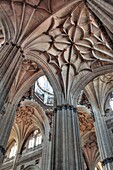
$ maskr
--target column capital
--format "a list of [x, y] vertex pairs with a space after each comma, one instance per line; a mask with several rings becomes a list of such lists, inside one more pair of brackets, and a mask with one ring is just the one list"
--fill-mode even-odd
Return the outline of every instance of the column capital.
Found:
[[73, 110], [73, 112], [76, 112], [76, 107], [75, 107], [72, 105], [67, 104], [63, 104], [61, 105], [57, 105], [54, 109], [54, 110], [56, 113], [58, 109], [60, 111], [64, 109], [65, 110]]
[[102, 163], [102, 166], [104, 166], [109, 163], [112, 163], [113, 161], [113, 157], [107, 157], [109, 158], [105, 158], [101, 163]]
[[18, 43], [11, 42], [11, 45], [17, 47], [15, 48], [20, 49], [20, 53], [22, 53], [23, 55], [24, 52], [21, 46], [22, 45], [16, 44]]

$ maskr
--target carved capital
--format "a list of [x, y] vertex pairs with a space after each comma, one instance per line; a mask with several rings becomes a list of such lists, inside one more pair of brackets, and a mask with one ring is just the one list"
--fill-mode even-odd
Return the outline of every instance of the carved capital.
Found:
[[74, 106], [70, 105], [66, 104], [68, 105], [58, 105], [54, 110], [54, 112], [57, 112], [57, 110], [61, 111], [62, 110], [73, 110], [73, 112], [76, 112], [76, 108]]

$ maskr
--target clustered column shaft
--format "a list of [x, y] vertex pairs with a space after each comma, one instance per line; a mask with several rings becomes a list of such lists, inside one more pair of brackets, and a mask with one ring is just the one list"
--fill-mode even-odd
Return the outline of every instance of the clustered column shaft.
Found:
[[94, 122], [96, 132], [97, 140], [99, 148], [101, 158], [103, 169], [104, 170], [112, 170], [113, 168], [113, 150], [111, 141], [107, 128], [104, 118], [105, 117], [102, 117], [100, 113], [96, 114], [95, 115], [95, 124]]
[[0, 54], [0, 97], [1, 95], [0, 100], [0, 111], [2, 110], [3, 106], [5, 103], [7, 96], [8, 93], [11, 87], [17, 73], [19, 67], [23, 59], [23, 52], [20, 47], [15, 44], [11, 43], [6, 43], [6, 45], [5, 43], [1, 49]]
[[66, 106], [57, 106], [54, 113], [53, 130], [52, 149], [52, 159], [51, 170], [82, 170], [84, 169], [83, 165], [83, 161], [81, 147], [79, 125], [78, 117], [76, 109], [72, 106], [64, 105]]
[[[12, 85], [16, 75], [19, 67], [23, 59], [23, 51], [22, 51], [20, 46], [11, 42], [7, 42], [4, 44], [2, 44], [2, 46], [0, 50], [0, 112], [1, 114], [4, 108], [5, 104], [5, 103], [7, 99], [9, 91]], [[4, 111], [5, 113], [6, 114], [2, 115], [0, 122], [0, 164], [2, 163], [8, 139], [13, 125], [16, 112], [16, 107], [17, 107], [15, 103], [8, 103], [8, 100], [7, 102], [7, 106]]]

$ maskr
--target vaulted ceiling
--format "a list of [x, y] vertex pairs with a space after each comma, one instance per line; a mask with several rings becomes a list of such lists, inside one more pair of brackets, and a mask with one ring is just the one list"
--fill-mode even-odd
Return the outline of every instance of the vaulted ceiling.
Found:
[[[14, 100], [19, 102], [24, 94], [41, 75], [45, 74], [50, 82], [53, 88], [58, 100], [57, 102], [60, 103], [62, 97], [65, 103], [72, 104], [76, 104], [80, 92], [85, 88], [85, 92], [92, 105], [94, 110], [100, 107], [102, 110], [102, 114], [105, 115], [104, 105], [108, 94], [112, 91], [113, 83], [112, 77], [113, 65], [113, 13], [112, 7], [113, 3], [109, 0], [35, 0], [0, 0], [0, 43], [7, 43], [11, 42], [21, 49], [25, 57], [19, 69], [9, 93], [9, 100]], [[81, 136], [83, 140], [83, 149], [86, 154], [88, 160], [94, 162], [90, 158], [90, 147], [92, 147], [92, 153], [96, 163], [98, 160], [99, 156], [93, 124], [93, 120], [84, 108], [78, 107]], [[19, 140], [27, 136], [29, 129], [36, 129], [36, 123], [39, 123], [34, 105], [32, 108], [29, 104], [18, 108], [15, 122], [11, 134], [14, 138], [17, 134]], [[40, 119], [43, 120], [43, 115]]]

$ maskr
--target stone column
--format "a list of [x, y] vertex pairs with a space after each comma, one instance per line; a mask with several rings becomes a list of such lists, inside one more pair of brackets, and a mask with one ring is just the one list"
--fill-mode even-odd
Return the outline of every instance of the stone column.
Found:
[[96, 113], [95, 114], [95, 124], [94, 122], [96, 132], [97, 140], [99, 148], [101, 160], [102, 162], [103, 170], [113, 170], [113, 149], [111, 141], [108, 130], [106, 124], [106, 123], [103, 116], [102, 116], [100, 112]]
[[23, 51], [22, 52], [21, 47], [17, 45], [10, 42], [11, 43], [8, 43], [4, 44], [2, 48], [0, 50], [0, 111], [2, 110], [4, 105], [9, 91], [14, 80], [17, 73], [19, 67], [21, 63], [23, 58], [23, 53], [22, 55]]
[[57, 107], [54, 112], [53, 131], [52, 141], [51, 168], [49, 169], [54, 170], [82, 170], [84, 169], [83, 164], [83, 159], [82, 154], [80, 137], [79, 124], [77, 112], [75, 107], [68, 105], [60, 105], [62, 106], [57, 106]]
[[5, 114], [3, 115], [0, 121], [0, 167], [1, 165], [2, 164], [5, 152], [5, 147], [6, 149], [7, 144], [10, 134], [14, 121], [15, 116], [16, 112], [17, 105], [12, 103], [8, 103]]

